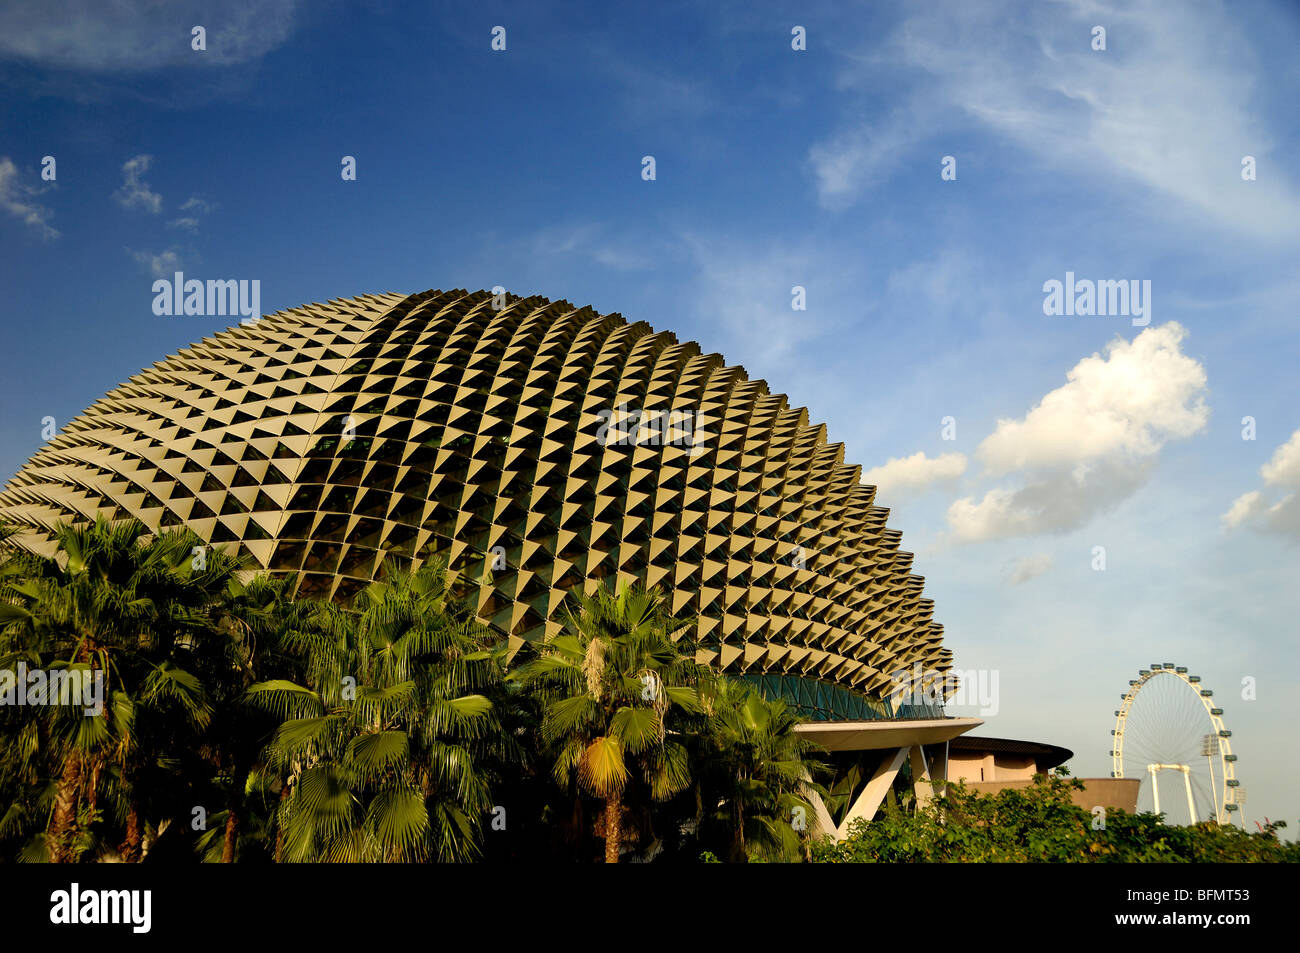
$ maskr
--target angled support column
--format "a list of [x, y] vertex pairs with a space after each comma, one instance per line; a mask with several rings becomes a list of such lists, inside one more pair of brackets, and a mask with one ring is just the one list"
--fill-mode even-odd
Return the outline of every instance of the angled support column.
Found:
[[802, 777], [803, 783], [801, 792], [814, 808], [814, 836], [830, 835], [834, 840], [839, 840], [838, 831], [820, 794], [811, 787], [811, 778], [806, 769]]
[[891, 754], [886, 756], [849, 811], [836, 834], [836, 839], [841, 840], [846, 836], [851, 824], [860, 817], [869, 821], [875, 814], [897, 775], [909, 751], [909, 747], [900, 747]]
[[913, 745], [909, 750], [909, 755], [911, 772], [914, 783], [914, 792], [918, 807], [922, 807], [929, 803], [934, 795], [934, 786], [930, 783], [931, 779], [930, 771], [923, 747], [919, 745]]
[[837, 826], [835, 825], [823, 800], [817, 792], [805, 788], [804, 795], [814, 807], [814, 819], [816, 826], [814, 833], [815, 836], [829, 835], [833, 840], [837, 841], [841, 839]]

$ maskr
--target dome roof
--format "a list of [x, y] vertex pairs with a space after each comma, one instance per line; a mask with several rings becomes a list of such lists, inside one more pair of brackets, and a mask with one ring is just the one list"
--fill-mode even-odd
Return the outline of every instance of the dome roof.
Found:
[[301, 593], [345, 599], [389, 566], [409, 567], [435, 554], [447, 559], [482, 619], [518, 644], [559, 632], [563, 595], [608, 579], [636, 579], [665, 589], [674, 612], [694, 616], [713, 663], [730, 672], [812, 678], [876, 696], [900, 669], [947, 670], [952, 662], [922, 586], [874, 494], [808, 415], [719, 357], [641, 323], [542, 298], [432, 291], [411, 295], [369, 295], [280, 312], [206, 338], [129, 379], [67, 425], [23, 467], [0, 495], [0, 519], [25, 529], [16, 542], [33, 551], [54, 552], [52, 527], [69, 519], [136, 517], [154, 530], [184, 524], [212, 543], [238, 543], [263, 570], [299, 572]]

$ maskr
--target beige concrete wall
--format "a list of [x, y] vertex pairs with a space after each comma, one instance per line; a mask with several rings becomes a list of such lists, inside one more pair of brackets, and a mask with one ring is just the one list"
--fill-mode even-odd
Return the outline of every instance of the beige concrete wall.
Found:
[[[1120, 779], [1106, 778], [1084, 778], [1085, 790], [1073, 792], [1072, 799], [1075, 805], [1089, 811], [1099, 805], [1108, 809], [1119, 809], [1135, 814], [1140, 780], [1129, 778]], [[965, 781], [967, 788], [980, 793], [991, 794], [1006, 789], [1022, 789], [1030, 786], [1032, 780], [1016, 779], [1003, 781]]]
[[962, 780], [976, 782], [992, 780], [993, 756], [989, 754], [978, 754], [974, 753], [950, 751], [949, 756], [948, 778], [952, 780]]
[[1009, 780], [1029, 780], [1039, 770], [1033, 756], [996, 753], [950, 752], [948, 777], [953, 780], [977, 782], [987, 782]]

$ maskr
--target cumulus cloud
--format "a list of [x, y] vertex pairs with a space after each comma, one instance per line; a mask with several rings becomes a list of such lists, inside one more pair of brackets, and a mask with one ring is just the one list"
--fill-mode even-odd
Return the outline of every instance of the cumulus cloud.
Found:
[[33, 200], [42, 191], [19, 181], [19, 171], [9, 157], [0, 157], [0, 208], [20, 219], [27, 225], [34, 229], [41, 238], [48, 241], [59, 237], [60, 233], [49, 224], [53, 212]]
[[862, 483], [877, 486], [882, 494], [894, 497], [923, 489], [934, 483], [954, 480], [965, 472], [968, 458], [962, 453], [946, 453], [932, 458], [919, 451], [909, 456], [891, 459], [884, 464], [863, 473]]
[[1020, 585], [1048, 571], [1053, 566], [1053, 557], [1046, 553], [1039, 553], [1022, 558], [1014, 564], [1007, 575], [1007, 581], [1012, 585]]
[[1020, 475], [1020, 486], [990, 488], [981, 499], [965, 498], [952, 502], [946, 517], [955, 540], [968, 542], [1073, 529], [1132, 495], [1146, 482], [1165, 443], [1202, 432], [1210, 413], [1204, 399], [1205, 369], [1180, 349], [1187, 332], [1175, 322], [1142, 331], [1132, 342], [1120, 338], [1109, 344], [1105, 357], [1095, 354], [1080, 361], [1067, 375], [1067, 383], [1047, 394], [1023, 419], [1002, 419], [976, 452], [990, 476]]
[[1277, 449], [1269, 463], [1262, 467], [1260, 472], [1267, 485], [1296, 489], [1300, 489], [1300, 429], [1291, 435], [1288, 441]]
[[1244, 493], [1235, 500], [1229, 509], [1221, 518], [1229, 529], [1236, 528], [1259, 511], [1263, 496], [1261, 492], [1257, 490]]
[[140, 207], [154, 215], [162, 211], [162, 198], [160, 194], [153, 192], [150, 186], [142, 178], [152, 164], [152, 155], [139, 155], [130, 159], [123, 165], [124, 183], [113, 195], [116, 201], [128, 208]]
[[1024, 485], [1017, 488], [995, 488], [987, 491], [982, 499], [962, 498], [951, 503], [947, 515], [949, 527], [958, 542], [968, 542], [1069, 531], [1082, 525], [1094, 516], [1113, 508], [1137, 491], [1149, 479], [1152, 461], [1106, 460], [1066, 471], [1037, 471], [1026, 475]]
[[1277, 448], [1270, 461], [1261, 467], [1260, 473], [1266, 487], [1282, 492], [1280, 496], [1274, 493], [1272, 503], [1262, 490], [1250, 491], [1238, 497], [1222, 518], [1227, 529], [1234, 529], [1243, 525], [1252, 525], [1262, 530], [1300, 539], [1300, 429], [1297, 429], [1286, 442]]
[[1117, 339], [1108, 345], [1106, 357], [1096, 354], [1079, 362], [1067, 375], [1068, 383], [1046, 395], [1022, 420], [1000, 419], [994, 432], [982, 442], [977, 453], [989, 472], [995, 475], [1025, 468], [1079, 464], [1117, 454], [1139, 459], [1155, 454], [1168, 439], [1188, 437], [1204, 429], [1210, 412], [1203, 399], [1206, 377], [1203, 366], [1180, 351], [1187, 331], [1175, 322], [1144, 331], [1131, 341]]
[[[113, 0], [42, 0], [38, 3], [0, 4], [0, 56], [55, 68], [91, 71], [145, 71], [184, 65], [229, 65], [257, 59], [281, 45], [292, 31], [298, 0], [232, 0], [215, 7], [201, 0]], [[207, 31], [206, 50], [198, 53], [191, 48], [191, 28], [202, 24]]]
[[[1268, 156], [1274, 142], [1256, 104], [1257, 60], [1231, 7], [1209, 0], [1197, 0], [1175, 7], [1157, 0], [1116, 3], [1076, 0], [1045, 4], [1024, 0], [997, 0], [976, 4], [958, 0], [904, 19], [880, 49], [849, 57], [840, 84], [860, 99], [844, 126], [810, 148], [807, 158], [822, 205], [833, 208], [851, 206], [902, 162], [913, 163], [928, 141], [965, 122], [1008, 139], [1029, 154], [1079, 175], [1124, 181], [1174, 202], [1175, 207], [1243, 231], [1268, 236], [1293, 236], [1300, 213], [1300, 193], [1284, 174], [1243, 184], [1237, 163], [1243, 155]], [[873, 114], [870, 107], [882, 84], [902, 78], [901, 107], [887, 114]], [[1089, 44], [1093, 24], [1106, 24], [1110, 41], [1105, 53], [1093, 52]], [[923, 161], [937, 163], [938, 154], [930, 148]]]

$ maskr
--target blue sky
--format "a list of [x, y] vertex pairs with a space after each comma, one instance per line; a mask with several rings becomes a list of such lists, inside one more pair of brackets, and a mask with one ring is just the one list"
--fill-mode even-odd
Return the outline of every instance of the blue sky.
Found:
[[[1295, 581], [1300, 555], [1300, 403], [1296, 380], [1300, 173], [1297, 169], [1300, 9], [1289, 3], [1010, 3], [664, 4], [624, 11], [606, 5], [238, 2], [104, 5], [56, 0], [0, 10], [0, 318], [6, 362], [0, 380], [0, 470], [7, 479], [40, 444], [43, 416], [64, 423], [120, 380], [229, 321], [152, 314], [154, 274], [260, 279], [264, 312], [368, 292], [501, 286], [618, 312], [701, 342], [809, 410], [869, 473], [926, 582], [960, 669], [999, 671], [999, 710], [981, 733], [1052, 741], [1075, 749], [1075, 774], [1107, 775], [1113, 709], [1138, 668], [1167, 659], [1193, 668], [1222, 702], [1248, 797], [1246, 817], [1300, 820], [1293, 724], [1300, 714]], [[1077, 277], [1151, 281], [1150, 323], [1135, 327], [1128, 316], [1045, 316], [1044, 282]], [[208, 50], [190, 49], [193, 25], [206, 26]], [[357, 181], [340, 179], [342, 156], [357, 158]], [[807, 50], [791, 50], [793, 26], [806, 27]], [[41, 180], [42, 157], [55, 156], [57, 179]], [[806, 288], [807, 310], [791, 310], [793, 286]], [[506, 51], [490, 49], [495, 25], [506, 27]], [[956, 180], [940, 178], [943, 156], [956, 158]], [[656, 157], [656, 179], [641, 178], [644, 155]], [[1092, 50], [1095, 25], [1106, 27], [1106, 50]], [[1242, 157], [1255, 157], [1256, 179], [1242, 179]], [[1255, 440], [1241, 439], [1245, 416], [1255, 418]]]

